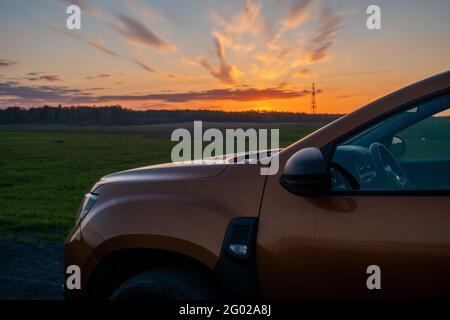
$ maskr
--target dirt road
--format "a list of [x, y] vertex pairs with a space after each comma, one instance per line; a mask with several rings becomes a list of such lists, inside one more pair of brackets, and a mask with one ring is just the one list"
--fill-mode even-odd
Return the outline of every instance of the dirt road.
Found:
[[62, 290], [61, 285], [63, 280], [62, 265], [63, 246], [62, 242], [32, 243], [24, 243], [8, 238], [0, 238], [0, 299], [17, 300], [53, 300], [62, 299]]

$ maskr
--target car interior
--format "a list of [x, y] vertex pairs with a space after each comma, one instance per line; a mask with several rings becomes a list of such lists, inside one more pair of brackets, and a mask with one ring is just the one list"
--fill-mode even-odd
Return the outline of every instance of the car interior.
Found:
[[442, 95], [417, 103], [410, 107], [387, 117], [366, 129], [337, 144], [330, 166], [330, 178], [331, 190], [336, 191], [360, 190], [365, 191], [431, 190], [436, 191], [450, 190], [450, 93]]

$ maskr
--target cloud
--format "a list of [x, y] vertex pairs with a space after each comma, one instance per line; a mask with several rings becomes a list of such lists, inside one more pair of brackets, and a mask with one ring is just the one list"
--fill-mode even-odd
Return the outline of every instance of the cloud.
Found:
[[195, 78], [194, 77], [184, 74], [178, 74], [170, 73], [166, 73], [165, 76], [167, 79], [175, 81], [193, 81], [191, 80]]
[[131, 61], [138, 65], [143, 69], [148, 72], [156, 74], [162, 74], [154, 69], [135, 59], [131, 59], [125, 58], [120, 55], [114, 51], [111, 50], [104, 46], [103, 38], [97, 37], [95, 41], [85, 39], [73, 33], [69, 32], [62, 28], [50, 22], [46, 21], [47, 25], [56, 31], [77, 39], [83, 41], [92, 47], [102, 52], [115, 57]]
[[176, 81], [180, 81], [189, 80], [193, 78], [185, 75], [169, 73], [165, 73], [155, 69], [143, 63], [136, 59], [135, 58], [134, 62], [138, 65], [144, 70], [150, 73], [158, 75], [168, 80]]
[[194, 66], [198, 66], [199, 64], [200, 63], [196, 60], [191, 59], [186, 57], [182, 57], [181, 59], [181, 63], [187, 65]]
[[118, 18], [118, 22], [113, 25], [125, 39], [133, 43], [150, 47], [154, 48], [160, 51], [167, 52], [172, 52], [176, 50], [175, 46], [162, 39], [159, 37], [142, 23], [128, 16], [121, 13], [119, 13], [115, 16]]
[[[222, 83], [230, 85], [236, 83], [233, 68], [237, 68], [226, 61], [224, 53], [226, 49], [230, 48], [242, 54], [252, 52], [253, 60], [252, 66], [245, 68], [248, 74], [255, 79], [266, 81], [283, 81], [288, 74], [297, 77], [306, 77], [306, 72], [299, 72], [302, 68], [327, 57], [335, 41], [336, 32], [342, 27], [342, 17], [333, 13], [325, 1], [316, 2], [309, 0], [291, 0], [289, 9], [281, 20], [272, 28], [263, 15], [262, 1], [247, 0], [237, 15], [228, 18], [215, 14], [211, 16], [215, 25], [212, 30], [212, 35], [215, 45], [216, 55], [221, 63], [216, 67], [202, 55], [199, 59], [201, 66], [208, 70], [211, 75]], [[312, 25], [317, 24], [317, 30], [311, 29], [300, 30], [306, 21], [313, 20], [311, 15], [316, 13], [319, 9], [319, 15]], [[243, 64], [247, 60], [243, 59]]]
[[323, 59], [328, 56], [329, 50], [334, 43], [337, 31], [341, 29], [343, 20], [342, 16], [334, 15], [330, 8], [327, 4], [323, 3], [320, 12], [319, 17], [320, 25], [314, 37], [313, 37], [309, 55], [309, 59], [312, 63]]
[[101, 37], [97, 37], [96, 40], [92, 41], [91, 40], [87, 40], [87, 42], [90, 46], [99, 50], [112, 56], [116, 57], [121, 58], [121, 55], [109, 49], [104, 46], [104, 42]]
[[262, 13], [262, 3], [258, 1], [246, 0], [243, 7], [241, 9], [236, 15], [230, 18], [226, 18], [221, 15], [215, 13], [211, 14], [211, 18], [215, 25], [212, 31], [212, 35], [220, 41], [222, 45], [239, 52], [250, 52], [256, 49], [259, 43], [260, 43], [269, 36], [271, 32], [271, 28]]
[[11, 66], [17, 64], [17, 62], [10, 60], [4, 59], [0, 59], [0, 67], [6, 67]]
[[212, 76], [222, 83], [230, 85], [235, 84], [235, 81], [233, 77], [233, 71], [234, 67], [226, 62], [224, 50], [223, 45], [217, 37], [213, 37], [214, 40], [215, 52], [220, 62], [218, 69], [211, 66], [204, 56], [200, 56], [199, 63], [206, 69], [207, 69]]
[[272, 64], [278, 62], [279, 62], [283, 59], [285, 59], [287, 55], [293, 51], [293, 47], [292, 46], [288, 46], [277, 50], [270, 50], [257, 56], [257, 59], [266, 64]]
[[62, 79], [59, 75], [43, 74], [35, 72], [26, 73], [28, 77], [24, 78], [29, 81], [42, 81], [55, 82], [62, 81]]
[[144, 95], [130, 95], [106, 96], [98, 97], [98, 99], [106, 101], [117, 100], [139, 101], [150, 100], [157, 100], [174, 103], [179, 103], [193, 101], [218, 101], [223, 100], [246, 101], [276, 100], [281, 99], [289, 99], [299, 97], [310, 94], [309, 90], [298, 91], [286, 90], [281, 87], [276, 88], [256, 89], [257, 88], [234, 89], [216, 89], [203, 91], [175, 93], [160, 93]]
[[87, 88], [84, 90], [88, 92], [91, 91], [97, 91], [106, 90], [110, 88], [100, 87], [90, 87], [92, 88]]
[[109, 74], [97, 74], [99, 75], [88, 76], [84, 77], [89, 80], [96, 79], [105, 78], [109, 78], [112, 76]]
[[311, 0], [296, 0], [288, 15], [284, 21], [282, 23], [284, 30], [294, 28], [298, 26], [302, 23], [304, 22], [307, 17], [307, 11], [309, 4], [313, 1]]
[[122, 58], [122, 56], [115, 52], [105, 47], [103, 39], [100, 37], [98, 37], [94, 40], [85, 39], [84, 37], [80, 36], [75, 32], [71, 32], [64, 28], [49, 21], [45, 20], [43, 21], [52, 29], [67, 36], [77, 39], [86, 43], [90, 46], [102, 52], [107, 54], [118, 58]]
[[243, 87], [236, 89], [216, 89], [203, 91], [189, 92], [173, 92], [155, 93], [136, 95], [92, 95], [91, 90], [84, 90], [66, 87], [67, 86], [29, 86], [9, 81], [11, 82], [0, 82], [0, 96], [3, 96], [2, 105], [9, 104], [17, 104], [29, 106], [35, 104], [55, 104], [62, 103], [74, 105], [86, 103], [94, 104], [115, 101], [159, 101], [171, 103], [182, 103], [192, 101], [220, 101], [224, 100], [245, 101], [280, 100], [301, 97], [310, 94], [310, 90], [289, 90], [282, 86], [271, 88], [262, 89]]
[[223, 45], [236, 51], [241, 52], [247, 53], [252, 51], [256, 49], [257, 46], [255, 42], [246, 38], [246, 41], [241, 41], [237, 40], [234, 36], [218, 31], [213, 31], [212, 33], [213, 37], [214, 37], [220, 40], [220, 41]]
[[135, 63], [141, 67], [141, 68], [150, 73], [156, 74], [160, 73], [159, 72], [143, 63], [137, 60], [134, 60]]
[[159, 17], [153, 8], [151, 8], [146, 2], [145, 4], [139, 1], [133, 0], [122, 0], [122, 3], [136, 13], [141, 15], [147, 19], [154, 19]]
[[130, 59], [122, 56], [116, 52], [111, 50], [104, 45], [104, 41], [99, 37], [96, 38], [95, 41], [89, 40], [70, 32], [63, 28], [52, 23], [48, 21], [45, 21], [48, 26], [54, 30], [58, 32], [73, 38], [77, 39], [86, 43], [90, 46], [98, 50], [111, 56], [132, 62], [139, 66], [146, 71], [165, 78], [169, 80], [187, 80], [191, 78], [183, 75], [175, 74], [168, 74], [157, 70], [141, 62], [136, 59]]
[[[290, 64], [287, 69], [297, 68], [306, 65], [325, 59], [329, 54], [331, 48], [334, 44], [337, 32], [342, 28], [343, 20], [343, 16], [338, 14], [334, 14], [326, 1], [315, 2], [319, 4], [319, 14], [315, 20], [318, 22], [318, 27], [313, 33], [306, 37], [306, 42], [302, 48], [296, 48], [287, 46], [281, 47], [280, 40], [285, 32], [291, 29], [298, 29], [309, 17], [310, 8], [312, 4], [312, 0], [296, 0], [287, 16], [279, 24], [274, 34], [274, 38], [268, 44], [269, 51], [258, 56], [258, 59], [265, 64], [273, 64], [285, 58], [279, 55], [286, 52], [285, 56], [292, 53], [289, 57]], [[300, 74], [297, 72], [294, 76], [303, 76], [306, 74]], [[293, 50], [287, 51], [290, 47]]]
[[[107, 13], [90, 4], [85, 0], [53, 0], [65, 6], [72, 4], [78, 5], [81, 9], [83, 13], [98, 19], [110, 25], [118, 31], [126, 40], [136, 44], [153, 47], [160, 51], [166, 51], [171, 52], [176, 50], [175, 46], [160, 38], [152, 31], [139, 21], [122, 13], [118, 13], [114, 16]], [[146, 19], [154, 15], [147, 6], [135, 1], [124, 1], [125, 5], [144, 15]]]
[[[163, 52], [169, 52], [176, 51], [176, 47], [168, 42], [159, 37], [142, 23], [135, 19], [122, 13], [118, 13], [114, 16], [109, 15], [84, 1], [68, 0], [54, 0], [59, 3], [64, 4], [76, 4], [80, 6], [83, 11], [86, 10], [87, 14], [97, 18], [109, 24], [121, 34], [123, 38], [132, 43], [148, 47], [151, 47]], [[102, 38], [98, 37], [94, 40], [90, 40], [48, 21], [44, 20], [47, 25], [54, 30], [61, 33], [84, 42], [96, 49], [111, 56], [132, 62], [140, 67], [144, 71], [157, 75], [165, 79], [173, 81], [184, 81], [191, 80], [192, 77], [182, 74], [161, 72], [134, 58], [125, 57], [105, 46]], [[128, 7], [144, 15], [148, 19], [151, 15], [152, 19], [155, 15], [148, 6], [135, 1], [128, 1], [123, 3]], [[197, 67], [200, 64], [196, 62]]]
[[302, 68], [304, 69], [301, 69], [295, 72], [294, 75], [295, 77], [302, 78], [307, 77], [311, 72], [311, 70], [307, 68]]
[[279, 41], [283, 34], [287, 31], [298, 27], [305, 22], [308, 16], [308, 12], [309, 6], [312, 2], [312, 0], [295, 0], [287, 15], [278, 25], [273, 33], [271, 41], [269, 41], [268, 46], [270, 48], [276, 47], [276, 43]]
[[32, 103], [58, 103], [67, 102], [69, 103], [73, 101], [80, 102], [85, 102], [92, 101], [92, 97], [88, 94], [78, 89], [69, 88], [64, 86], [29, 86], [23, 85], [17, 82], [10, 82], [0, 82], [0, 96], [12, 97], [8, 101], [28, 105]]
[[269, 29], [269, 26], [262, 14], [262, 4], [259, 2], [254, 2], [251, 0], [246, 0], [244, 5], [240, 12], [235, 16], [231, 19], [227, 20], [221, 16], [216, 14], [212, 14], [211, 17], [218, 27], [222, 28], [225, 33], [235, 36], [245, 33], [249, 33], [253, 35], [262, 36], [266, 35]]

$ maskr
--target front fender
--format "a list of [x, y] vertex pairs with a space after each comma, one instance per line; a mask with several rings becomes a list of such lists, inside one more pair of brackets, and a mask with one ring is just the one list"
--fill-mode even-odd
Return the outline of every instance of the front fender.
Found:
[[124, 196], [109, 203], [103, 203], [97, 209], [87, 220], [82, 223], [81, 231], [84, 239], [95, 259], [99, 261], [105, 256], [116, 250], [132, 248], [147, 248], [167, 250], [180, 253], [195, 258], [213, 269], [220, 253], [220, 248], [227, 225], [226, 208], [219, 208], [219, 204], [208, 203], [198, 198], [163, 196], [159, 197], [153, 196], [142, 197], [136, 196], [128, 197]]
[[81, 233], [93, 256], [98, 261], [115, 250], [133, 248], [147, 248], [167, 250], [183, 254], [193, 258], [213, 269], [219, 258], [226, 229], [231, 220], [236, 217], [258, 217], [259, 209], [265, 178], [259, 174], [259, 167], [253, 165], [232, 166], [218, 177], [173, 181], [141, 181], [129, 183], [117, 183], [101, 186], [99, 200], [81, 224]]

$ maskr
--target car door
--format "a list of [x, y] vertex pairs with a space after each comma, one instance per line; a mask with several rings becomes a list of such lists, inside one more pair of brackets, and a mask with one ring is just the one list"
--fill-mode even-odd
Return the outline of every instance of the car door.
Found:
[[[342, 140], [336, 144], [331, 162], [336, 161], [359, 181], [359, 190], [342, 189], [338, 182], [333, 181], [331, 194], [323, 199], [316, 199], [316, 240], [319, 263], [317, 278], [317, 289], [331, 297], [368, 298], [372, 297], [391, 298], [441, 297], [450, 295], [450, 180], [448, 162], [450, 151], [450, 96], [447, 94], [423, 101], [385, 118], [373, 125]], [[407, 177], [409, 186], [396, 185], [380, 178], [375, 159], [369, 153], [368, 158], [351, 155], [347, 160], [339, 156], [340, 148], [369, 148], [373, 144], [390, 139], [394, 136], [402, 136], [405, 153], [384, 162], [394, 161], [392, 164], [384, 164], [382, 170], [397, 171], [392, 175], [400, 181]], [[371, 276], [376, 268], [379, 278], [379, 288], [373, 288]], [[395, 169], [396, 161], [400, 169]]]
[[[264, 298], [389, 298], [450, 297], [450, 195], [447, 182], [443, 176], [449, 176], [449, 168], [440, 164], [441, 170], [427, 166], [434, 161], [445, 164], [450, 148], [450, 122], [448, 118], [432, 119], [440, 112], [448, 113], [450, 98], [448, 94], [425, 100], [382, 118], [360, 130], [331, 141], [323, 150], [331, 168], [335, 162], [348, 173], [342, 174], [330, 168], [331, 185], [329, 190], [318, 196], [300, 196], [287, 192], [280, 184], [277, 177], [268, 177], [262, 204], [257, 252], [258, 274], [261, 292]], [[403, 183], [402, 177], [391, 170], [393, 166], [383, 166], [390, 175], [381, 180], [381, 172], [372, 172], [376, 166], [370, 160], [369, 147], [374, 143], [389, 141], [398, 134], [426, 120], [447, 122], [440, 130], [441, 135], [437, 136], [435, 131], [419, 130], [422, 135], [421, 143], [406, 143], [407, 160], [395, 159], [400, 167], [404, 161], [413, 161], [424, 172], [415, 174], [414, 181], [409, 186], [392, 184], [389, 178]], [[359, 181], [358, 189], [354, 189], [348, 179], [349, 174]], [[421, 159], [424, 150], [432, 154], [431, 158]], [[411, 167], [405, 168], [404, 172], [409, 172]], [[391, 147], [384, 142], [385, 149]]]

